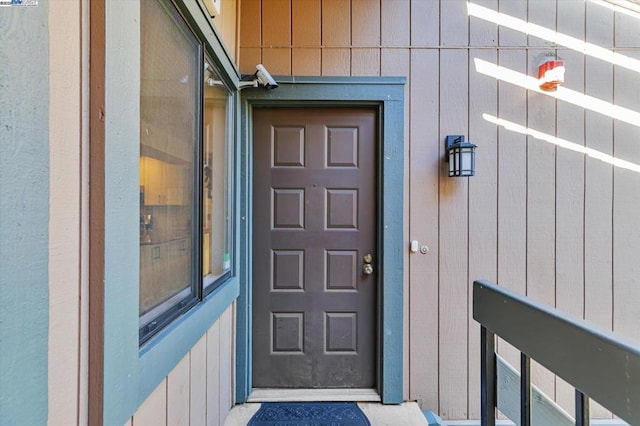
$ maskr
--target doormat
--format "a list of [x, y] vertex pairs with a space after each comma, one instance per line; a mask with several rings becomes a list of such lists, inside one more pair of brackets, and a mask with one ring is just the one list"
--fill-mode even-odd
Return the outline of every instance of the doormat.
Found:
[[273, 402], [269, 403], [263, 403], [260, 408], [248, 423], [248, 426], [366, 426], [370, 426], [370, 422], [356, 403], [352, 402]]

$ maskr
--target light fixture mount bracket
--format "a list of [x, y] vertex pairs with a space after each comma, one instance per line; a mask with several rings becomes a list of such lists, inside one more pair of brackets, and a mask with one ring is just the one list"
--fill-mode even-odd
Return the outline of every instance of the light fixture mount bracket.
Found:
[[[445, 139], [445, 153], [449, 154], [448, 153], [451, 147], [456, 143], [464, 143], [465, 139], [464, 135], [447, 135]], [[449, 162], [449, 157], [447, 154], [445, 157], [446, 162]]]

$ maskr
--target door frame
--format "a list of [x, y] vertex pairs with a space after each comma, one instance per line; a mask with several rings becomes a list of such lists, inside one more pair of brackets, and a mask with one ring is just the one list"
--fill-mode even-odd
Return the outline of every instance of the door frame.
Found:
[[379, 255], [379, 263], [377, 309], [377, 390], [384, 404], [397, 404], [403, 402], [403, 345], [404, 229], [404, 162], [405, 148], [404, 139], [405, 77], [276, 77], [279, 86], [276, 90], [249, 89], [242, 92], [240, 107], [239, 145], [238, 158], [240, 179], [235, 193], [239, 198], [236, 205], [240, 207], [239, 244], [240, 262], [238, 274], [240, 279], [240, 294], [237, 300], [236, 313], [236, 402], [245, 403], [252, 388], [252, 362], [251, 358], [252, 330], [251, 322], [252, 308], [252, 164], [252, 111], [255, 106], [282, 107], [301, 107], [371, 106], [377, 108], [378, 116], [377, 179], [377, 244]]

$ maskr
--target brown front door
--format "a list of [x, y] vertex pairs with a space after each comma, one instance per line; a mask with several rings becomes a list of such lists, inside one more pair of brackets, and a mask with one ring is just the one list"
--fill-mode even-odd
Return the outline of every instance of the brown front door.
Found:
[[376, 386], [376, 276], [377, 270], [376, 231], [376, 110], [364, 108], [255, 108], [253, 116], [254, 151], [253, 203], [253, 388], [372, 388]]

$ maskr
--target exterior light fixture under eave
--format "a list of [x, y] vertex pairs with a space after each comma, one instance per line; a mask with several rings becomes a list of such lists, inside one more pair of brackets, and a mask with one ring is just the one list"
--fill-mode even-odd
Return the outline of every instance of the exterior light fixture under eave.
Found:
[[446, 160], [449, 164], [448, 176], [453, 177], [466, 177], [475, 175], [475, 153], [476, 145], [465, 141], [465, 137], [462, 135], [448, 135], [445, 139]]

